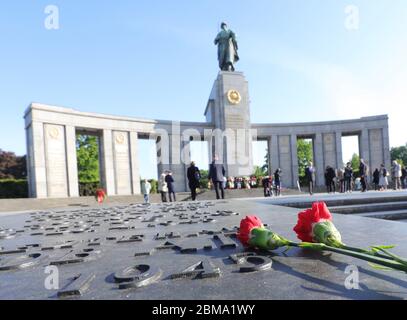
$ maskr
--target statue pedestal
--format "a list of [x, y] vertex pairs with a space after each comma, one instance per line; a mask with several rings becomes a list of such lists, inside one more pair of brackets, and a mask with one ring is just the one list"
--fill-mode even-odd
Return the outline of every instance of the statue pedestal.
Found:
[[250, 112], [250, 104], [248, 88], [248, 83], [242, 72], [232, 72], [220, 71], [212, 89], [205, 113], [206, 120], [213, 125], [216, 130], [213, 135], [215, 137], [209, 141], [210, 145], [209, 150], [211, 157], [214, 153], [218, 154], [220, 159], [223, 159], [224, 165], [227, 172], [227, 176], [237, 177], [250, 175], [254, 172], [252, 154], [252, 142], [253, 138], [251, 129]]

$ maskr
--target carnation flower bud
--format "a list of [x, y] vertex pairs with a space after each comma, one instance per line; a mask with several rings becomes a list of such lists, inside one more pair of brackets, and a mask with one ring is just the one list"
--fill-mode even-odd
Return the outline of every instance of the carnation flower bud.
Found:
[[343, 245], [341, 237], [341, 235], [335, 226], [331, 221], [327, 220], [322, 222], [316, 223], [313, 225], [312, 232], [314, 242], [324, 243], [324, 244], [335, 247], [340, 247]]

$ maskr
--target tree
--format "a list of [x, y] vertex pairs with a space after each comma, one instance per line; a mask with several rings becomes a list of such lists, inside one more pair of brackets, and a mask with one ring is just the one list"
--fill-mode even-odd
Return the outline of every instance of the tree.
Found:
[[407, 143], [405, 146], [395, 147], [391, 148], [390, 152], [391, 154], [391, 161], [397, 160], [399, 163], [403, 165], [407, 164]]
[[201, 169], [200, 172], [201, 173], [200, 186], [201, 189], [206, 189], [208, 188], [209, 174], [209, 170], [207, 170]]
[[299, 179], [302, 185], [305, 181], [305, 169], [309, 162], [313, 160], [313, 157], [312, 142], [304, 139], [298, 139], [297, 142], [297, 155], [298, 159], [299, 175]]
[[24, 179], [27, 177], [26, 156], [16, 156], [16, 153], [4, 151], [0, 149], [0, 179]]
[[352, 166], [354, 176], [357, 177], [359, 174], [360, 159], [359, 155], [355, 153], [356, 154], [353, 154], [352, 158], [349, 162], [351, 163], [351, 168]]
[[99, 156], [98, 139], [96, 136], [84, 135], [77, 135], [77, 141], [76, 145], [77, 151], [77, 161], [79, 182], [95, 182], [99, 181]]
[[266, 175], [268, 171], [263, 168], [265, 167], [255, 166], [254, 169], [253, 177], [254, 175], [257, 178], [262, 177]]
[[266, 154], [264, 158], [264, 163], [262, 167], [261, 166], [262, 171], [267, 173], [269, 170], [269, 162], [270, 164], [269, 153], [267, 149], [266, 150]]

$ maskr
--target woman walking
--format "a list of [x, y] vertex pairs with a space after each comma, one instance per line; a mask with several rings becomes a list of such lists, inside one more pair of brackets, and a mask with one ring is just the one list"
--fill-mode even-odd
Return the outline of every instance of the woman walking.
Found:
[[165, 181], [166, 174], [164, 173], [162, 173], [158, 182], [158, 190], [161, 195], [161, 198], [162, 202], [167, 202], [167, 197], [168, 189], [167, 184]]
[[389, 186], [388, 179], [388, 175], [389, 175], [387, 170], [384, 165], [384, 164], [381, 165], [380, 174], [380, 178], [379, 182], [380, 188], [381, 191], [386, 190], [387, 190], [388, 184]]
[[172, 176], [172, 172], [169, 171], [166, 176], [165, 178], [165, 182], [167, 183], [169, 199], [170, 202], [175, 202], [176, 200], [175, 189], [174, 182], [175, 182]]

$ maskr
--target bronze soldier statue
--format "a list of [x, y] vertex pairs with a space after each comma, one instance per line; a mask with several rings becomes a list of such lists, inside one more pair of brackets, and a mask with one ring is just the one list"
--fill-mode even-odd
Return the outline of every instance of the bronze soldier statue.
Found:
[[239, 61], [238, 50], [238, 45], [236, 40], [236, 36], [232, 30], [229, 30], [226, 23], [222, 21], [221, 28], [222, 30], [219, 32], [214, 42], [218, 47], [218, 54], [219, 68], [223, 71], [235, 71], [234, 64]]

